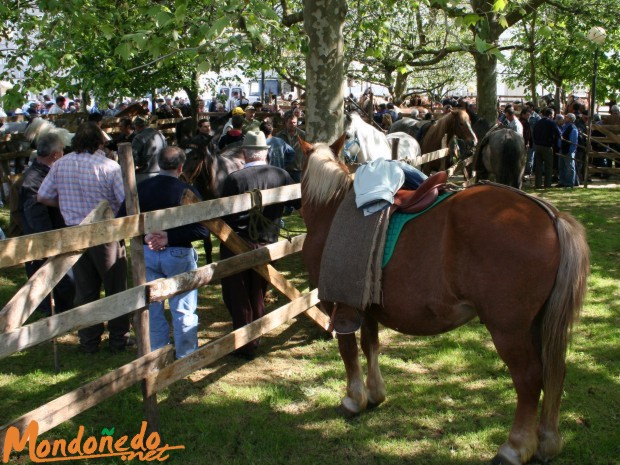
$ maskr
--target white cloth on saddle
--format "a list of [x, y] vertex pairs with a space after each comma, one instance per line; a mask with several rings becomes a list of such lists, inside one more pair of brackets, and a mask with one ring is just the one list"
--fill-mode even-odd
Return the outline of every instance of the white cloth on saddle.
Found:
[[398, 163], [392, 163], [391, 160], [381, 159], [377, 159], [363, 165], [357, 169], [353, 185], [356, 196], [356, 207], [363, 209], [366, 216], [381, 210], [387, 207], [393, 203], [396, 192], [401, 188], [405, 181], [405, 175], [402, 169]]

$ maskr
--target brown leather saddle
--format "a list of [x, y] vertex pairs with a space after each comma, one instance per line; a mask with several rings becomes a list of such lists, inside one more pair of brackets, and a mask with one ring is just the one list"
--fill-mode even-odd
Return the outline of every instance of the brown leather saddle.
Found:
[[448, 176], [447, 171], [440, 171], [427, 178], [416, 190], [412, 190], [400, 189], [395, 195], [394, 200], [393, 211], [399, 211], [407, 213], [417, 213], [423, 211], [434, 203], [445, 186]]
[[[417, 213], [424, 210], [433, 204], [444, 189], [448, 178], [447, 172], [441, 171], [429, 177], [415, 190], [400, 189], [395, 196], [393, 205], [390, 209], [390, 215], [395, 211], [399, 211], [407, 213]], [[334, 303], [331, 313], [330, 323], [327, 331], [334, 331], [338, 334], [348, 334], [356, 332], [361, 326], [363, 317], [360, 311], [350, 306]]]

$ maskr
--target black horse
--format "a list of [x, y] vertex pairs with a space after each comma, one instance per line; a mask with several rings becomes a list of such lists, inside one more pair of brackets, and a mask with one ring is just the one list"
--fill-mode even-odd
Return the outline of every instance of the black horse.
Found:
[[526, 160], [526, 149], [523, 137], [511, 129], [497, 127], [490, 130], [484, 137], [476, 149], [474, 165], [476, 172], [475, 181], [494, 178], [499, 183], [521, 189]]

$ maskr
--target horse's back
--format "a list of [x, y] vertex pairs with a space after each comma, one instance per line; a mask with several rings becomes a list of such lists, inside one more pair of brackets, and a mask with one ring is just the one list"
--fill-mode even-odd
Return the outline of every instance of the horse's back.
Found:
[[395, 132], [387, 135], [387, 139], [392, 147], [395, 140], [398, 140], [398, 159], [403, 159], [414, 160], [421, 156], [421, 149], [417, 140], [410, 135], [404, 132]]
[[417, 125], [419, 121], [413, 118], [404, 117], [398, 120], [391, 125], [388, 131], [388, 135], [397, 132], [403, 132], [415, 138], [417, 134], [419, 129]]
[[404, 227], [395, 247], [392, 258], [385, 268], [383, 276], [383, 308], [376, 308], [376, 318], [383, 324], [409, 334], [434, 334], [447, 331], [466, 322], [477, 314], [485, 324], [496, 327], [531, 323], [543, 306], [553, 286], [557, 271], [560, 253], [558, 240], [552, 219], [546, 210], [526, 196], [497, 186], [479, 185], [455, 194], [423, 215], [408, 222]]

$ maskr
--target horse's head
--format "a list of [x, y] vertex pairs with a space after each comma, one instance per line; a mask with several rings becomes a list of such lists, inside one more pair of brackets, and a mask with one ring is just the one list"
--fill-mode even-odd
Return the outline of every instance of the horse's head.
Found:
[[451, 111], [452, 125], [451, 124], [453, 133], [458, 139], [461, 139], [467, 142], [472, 146], [476, 145], [478, 141], [475, 133], [472, 128], [471, 121], [466, 111], [461, 109], [454, 109]]
[[73, 134], [66, 129], [62, 128], [58, 128], [50, 121], [40, 118], [34, 118], [28, 125], [24, 133], [25, 139], [32, 144], [32, 146], [36, 148], [39, 139], [43, 136], [49, 133], [55, 133], [61, 137], [64, 147], [70, 147], [72, 144]]
[[[186, 150], [186, 160], [183, 166], [183, 170], [180, 177], [183, 181], [189, 184], [194, 184], [203, 167], [207, 156], [209, 156], [207, 147], [197, 147], [190, 150]], [[201, 192], [202, 196], [203, 192]]]

